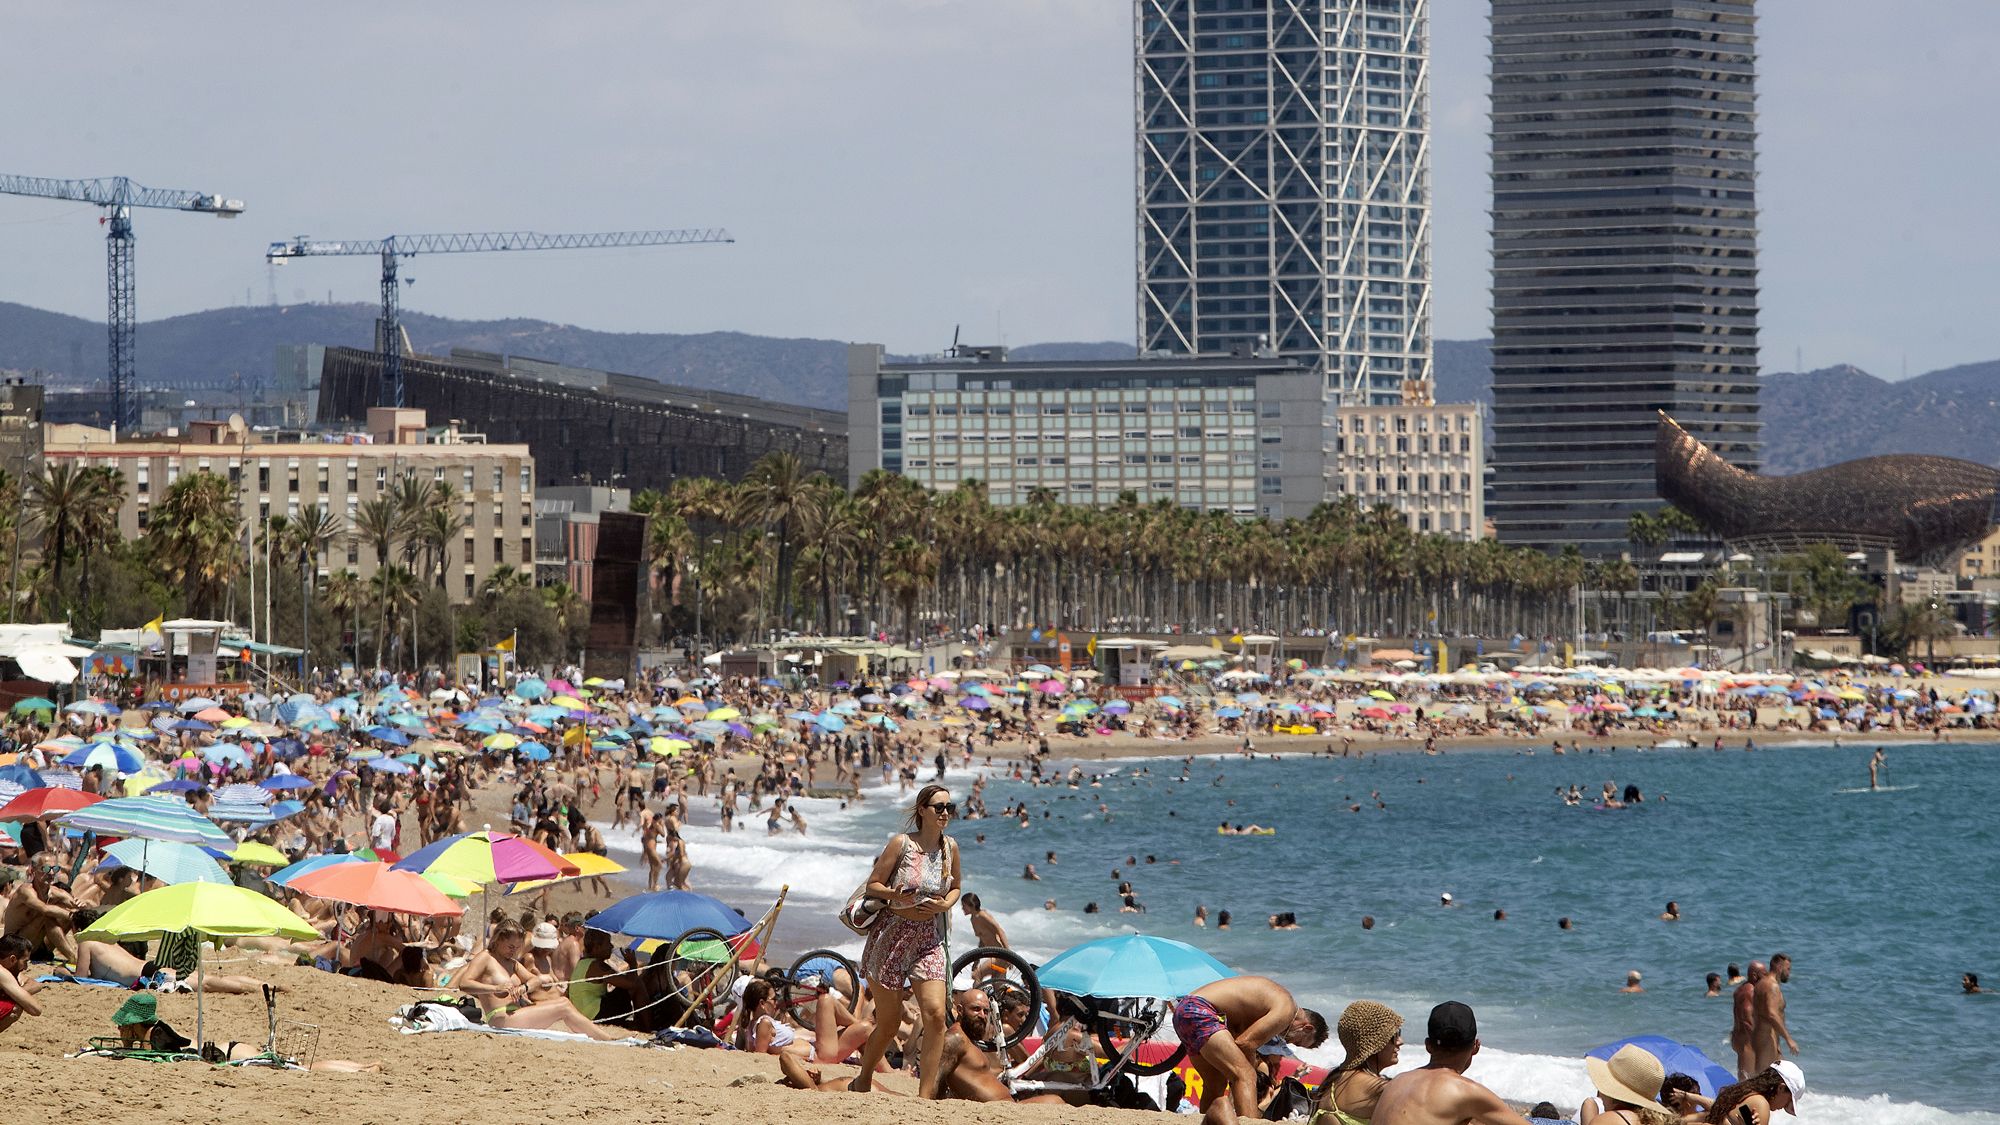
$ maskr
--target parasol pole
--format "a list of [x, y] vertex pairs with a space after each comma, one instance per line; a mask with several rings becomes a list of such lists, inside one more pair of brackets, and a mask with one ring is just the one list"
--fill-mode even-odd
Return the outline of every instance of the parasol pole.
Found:
[[[745, 931], [751, 940], [757, 942], [763, 948], [768, 948], [768, 938], [775, 925], [789, 891], [789, 884], [781, 887], [780, 895], [772, 907], [751, 930]], [[672, 1025], [677, 1028], [683, 1026], [699, 1005], [707, 1001], [713, 996], [722, 974], [713, 972], [708, 979], [701, 992]], [[733, 938], [724, 938], [722, 944], [726, 953], [737, 954], [737, 950], [730, 947]], [[731, 960], [740, 960], [739, 956]]]
[[196, 1048], [197, 1054], [205, 1054], [207, 1043], [205, 1036], [205, 959], [202, 953], [201, 931], [191, 930], [195, 939], [195, 950], [197, 963], [196, 980], [197, 1008], [197, 1025]]

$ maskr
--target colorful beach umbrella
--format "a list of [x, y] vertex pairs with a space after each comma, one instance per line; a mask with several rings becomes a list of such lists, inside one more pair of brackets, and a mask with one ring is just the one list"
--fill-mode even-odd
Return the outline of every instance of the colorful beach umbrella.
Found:
[[235, 844], [217, 825], [174, 798], [163, 796], [137, 796], [104, 800], [57, 818], [56, 823], [66, 827], [121, 838], [134, 837], [227, 848]]
[[420, 872], [434, 869], [470, 880], [481, 885], [558, 877], [578, 873], [577, 865], [535, 841], [505, 832], [486, 830], [454, 836], [436, 841], [401, 859], [393, 865], [400, 870]]
[[0, 808], [0, 821], [42, 820], [71, 813], [105, 800], [94, 794], [86, 794], [79, 791], [50, 785], [46, 787], [27, 790]]
[[461, 915], [464, 909], [417, 872], [397, 869], [379, 862], [330, 865], [295, 877], [287, 885], [298, 893], [366, 908], [427, 917]]
[[108, 866], [132, 868], [170, 885], [193, 882], [230, 884], [229, 877], [208, 853], [193, 845], [141, 839], [124, 839], [105, 848]]
[[285, 867], [267, 876], [265, 881], [288, 887], [292, 878], [331, 866], [367, 862], [358, 856], [348, 853], [333, 853], [309, 857]]

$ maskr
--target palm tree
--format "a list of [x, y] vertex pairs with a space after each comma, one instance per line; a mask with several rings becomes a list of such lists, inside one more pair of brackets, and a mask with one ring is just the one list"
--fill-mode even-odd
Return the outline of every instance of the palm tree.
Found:
[[401, 535], [401, 522], [395, 501], [388, 496], [378, 496], [361, 503], [356, 510], [354, 521], [354, 535], [370, 546], [377, 568], [386, 565]]
[[938, 562], [936, 549], [929, 543], [907, 535], [897, 538], [888, 545], [883, 561], [882, 583], [896, 598], [902, 610], [904, 644], [914, 644], [916, 639], [914, 612], [917, 599], [923, 588], [935, 579]]
[[176, 479], [152, 514], [146, 536], [153, 557], [172, 581], [186, 591], [188, 612], [194, 617], [213, 616], [225, 589], [241, 569], [242, 520], [237, 494], [227, 479], [211, 472], [199, 471]]
[[461, 507], [455, 499], [447, 503], [439, 503], [424, 512], [417, 522], [417, 533], [422, 542], [438, 588], [445, 589], [450, 566], [450, 548], [459, 541], [467, 526]]
[[[378, 568], [370, 580], [370, 588], [378, 604], [384, 627], [377, 644], [377, 665], [384, 665], [384, 647], [388, 637], [400, 635], [400, 628], [407, 615], [412, 614], [421, 601], [422, 586], [407, 568], [395, 565]], [[413, 663], [415, 658], [413, 651], [411, 655]]]
[[746, 475], [739, 490], [746, 521], [775, 529], [777, 541], [777, 575], [780, 627], [791, 628], [791, 586], [793, 561], [792, 532], [793, 522], [815, 485], [813, 477], [807, 474], [799, 457], [787, 450], [764, 455]]
[[122, 473], [106, 467], [90, 467], [66, 460], [50, 463], [31, 485], [29, 517], [41, 527], [41, 549], [57, 598], [66, 600], [67, 590], [62, 577], [72, 556], [82, 562], [83, 574], [76, 604], [88, 605], [91, 556], [116, 538], [116, 519], [122, 500]]
[[517, 591], [533, 588], [532, 576], [522, 569], [503, 564], [495, 567], [481, 583], [480, 594], [490, 602]]
[[352, 569], [341, 569], [328, 577], [325, 595], [327, 606], [337, 615], [342, 615], [351, 621], [353, 630], [354, 664], [357, 671], [362, 667], [360, 652], [360, 612], [369, 600], [370, 593], [368, 585]]
[[566, 648], [570, 625], [579, 613], [587, 614], [588, 609], [574, 588], [565, 582], [556, 582], [538, 588], [541, 598], [555, 616], [558, 631], [565, 639], [562, 643]]

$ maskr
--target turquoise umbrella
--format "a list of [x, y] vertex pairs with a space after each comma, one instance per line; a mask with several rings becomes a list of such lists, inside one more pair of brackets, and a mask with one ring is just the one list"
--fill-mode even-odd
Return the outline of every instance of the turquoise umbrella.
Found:
[[107, 859], [103, 867], [114, 868], [120, 866], [134, 869], [170, 885], [191, 882], [226, 884], [232, 882], [212, 857], [200, 848], [187, 844], [141, 839], [125, 839], [111, 845], [104, 851]]
[[58, 826], [122, 838], [137, 838], [225, 848], [234, 847], [234, 841], [218, 826], [183, 803], [170, 797], [144, 795], [106, 800], [66, 814], [55, 821]]
[[1058, 954], [1039, 969], [1037, 976], [1044, 987], [1078, 996], [1132, 998], [1177, 998], [1209, 983], [1238, 974], [1196, 946], [1142, 933], [1089, 941]]

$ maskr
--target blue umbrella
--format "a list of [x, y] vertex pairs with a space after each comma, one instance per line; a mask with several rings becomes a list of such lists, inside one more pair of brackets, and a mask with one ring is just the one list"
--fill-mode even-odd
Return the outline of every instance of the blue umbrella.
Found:
[[10, 783], [20, 786], [23, 790], [47, 787], [48, 783], [32, 768], [18, 763], [0, 767], [0, 782]]
[[78, 749], [61, 759], [62, 764], [81, 770], [99, 766], [117, 773], [128, 774], [139, 772], [145, 766], [142, 757], [135, 751], [128, 747], [107, 742], [99, 742]]
[[549, 688], [545, 682], [536, 678], [524, 678], [514, 686], [512, 694], [520, 699], [531, 701], [547, 697], [549, 693]]
[[299, 861], [266, 876], [266, 881], [283, 886], [289, 886], [291, 880], [301, 875], [330, 866], [348, 863], [365, 862], [358, 856], [348, 853], [337, 853], [313, 856]]
[[257, 783], [263, 788], [274, 791], [281, 791], [314, 788], [316, 783], [311, 779], [295, 774], [288, 773], [265, 778]]
[[106, 702], [92, 699], [87, 699], [71, 703], [65, 707], [64, 711], [71, 714], [80, 714], [102, 716], [107, 716], [119, 713], [120, 709], [114, 705]]
[[176, 731], [205, 732], [215, 730], [214, 726], [206, 721], [193, 719], [183, 719], [171, 723], [163, 728]]
[[392, 727], [382, 726], [373, 726], [365, 729], [363, 733], [379, 740], [399, 747], [409, 745], [411, 740], [406, 734]]
[[1608, 1059], [1627, 1044], [1637, 1046], [1656, 1056], [1667, 1074], [1686, 1074], [1697, 1081], [1704, 1096], [1713, 1098], [1719, 1089], [1736, 1081], [1733, 1072], [1709, 1059], [1699, 1048], [1660, 1036], [1642, 1035], [1619, 1040], [1587, 1051], [1586, 1058]]
[[1169, 695], [1164, 695], [1156, 698], [1154, 702], [1162, 707], [1173, 708], [1179, 708], [1184, 705], [1182, 700], [1177, 697]]
[[304, 811], [305, 806], [302, 801], [288, 799], [274, 802], [269, 808], [269, 812], [273, 821], [280, 820], [296, 815]]
[[689, 891], [664, 891], [635, 895], [621, 900], [590, 918], [585, 924], [591, 928], [636, 937], [672, 940], [696, 928], [709, 928], [729, 937], [749, 930], [750, 922], [731, 908], [712, 897]]
[[251, 757], [240, 745], [232, 743], [218, 743], [208, 746], [202, 747], [200, 753], [203, 758], [219, 765], [232, 763], [248, 767], [251, 763]]
[[844, 729], [846, 725], [845, 720], [835, 714], [829, 712], [819, 716], [815, 721], [815, 725], [828, 732], [837, 732]]
[[105, 849], [106, 860], [99, 869], [133, 868], [168, 884], [195, 882], [227, 884], [231, 881], [217, 863], [201, 848], [186, 844], [140, 839], [119, 840]]
[[412, 767], [394, 758], [383, 756], [367, 760], [365, 765], [379, 772], [391, 774], [408, 774], [412, 772]]
[[1186, 943], [1149, 935], [1135, 934], [1089, 941], [1065, 951], [1044, 964], [1037, 974], [1044, 987], [1080, 996], [1103, 997], [1170, 998], [1182, 996], [1206, 984], [1237, 974], [1204, 951]]
[[1215, 713], [1218, 718], [1228, 719], [1235, 718], [1240, 718], [1244, 713], [1241, 708], [1233, 707], [1220, 707]]
[[203, 788], [202, 782], [187, 778], [177, 778], [157, 784], [145, 790], [146, 795], [158, 794], [191, 792]]
[[550, 760], [553, 752], [546, 746], [540, 743], [531, 741], [521, 743], [517, 748], [517, 752], [531, 760], [537, 762]]

